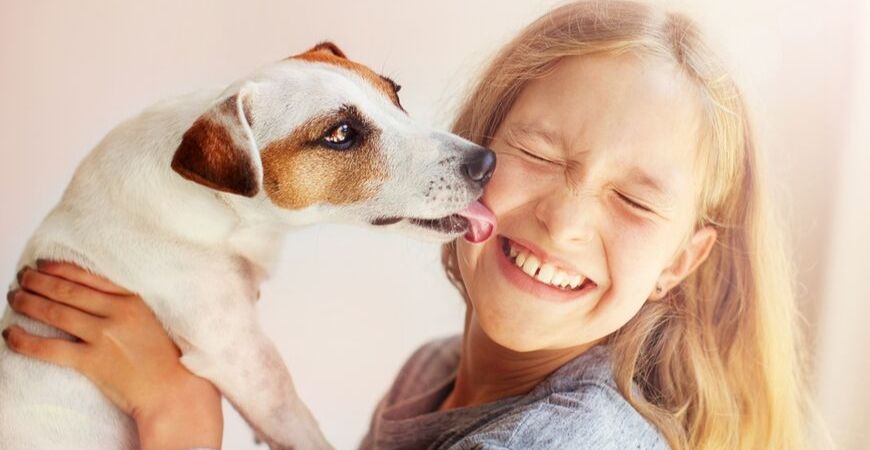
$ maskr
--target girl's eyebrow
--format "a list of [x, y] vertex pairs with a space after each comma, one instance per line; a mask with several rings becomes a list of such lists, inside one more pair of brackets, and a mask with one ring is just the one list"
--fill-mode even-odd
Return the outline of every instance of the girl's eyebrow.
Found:
[[650, 174], [637, 166], [633, 166], [626, 172], [626, 180], [631, 183], [640, 186], [645, 187], [654, 193], [667, 199], [671, 198], [672, 194], [668, 188], [668, 184]]
[[562, 139], [555, 131], [534, 123], [514, 123], [509, 126], [507, 133], [510, 138], [524, 138], [540, 140], [553, 147], [560, 147], [562, 143]]

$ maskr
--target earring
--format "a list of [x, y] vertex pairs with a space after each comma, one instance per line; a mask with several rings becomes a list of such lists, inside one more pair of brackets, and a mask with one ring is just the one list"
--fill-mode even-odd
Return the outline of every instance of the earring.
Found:
[[663, 287], [657, 284], [655, 288], [655, 292], [658, 294], [661, 294], [663, 291]]

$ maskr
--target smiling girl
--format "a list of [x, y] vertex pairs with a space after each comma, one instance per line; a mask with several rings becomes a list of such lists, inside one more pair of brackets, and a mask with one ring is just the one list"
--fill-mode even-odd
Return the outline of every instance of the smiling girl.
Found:
[[[498, 167], [482, 199], [498, 220], [493, 235], [482, 243], [457, 241], [442, 248], [445, 271], [465, 298], [467, 309], [463, 335], [426, 344], [411, 357], [376, 410], [361, 449], [659, 449], [797, 449], [803, 447], [803, 403], [795, 308], [787, 260], [775, 225], [746, 112], [739, 91], [686, 18], [635, 2], [572, 2], [535, 21], [496, 56], [461, 109], [453, 131], [498, 153]], [[10, 293], [10, 304], [17, 311], [71, 332], [85, 323], [97, 338], [74, 343], [35, 337], [15, 327], [3, 334], [12, 350], [80, 370], [138, 422], [142, 448], [219, 447], [221, 438], [220, 395], [205, 381], [188, 373], [178, 361], [178, 351], [138, 297], [67, 264], [44, 263], [21, 274], [23, 290]]]

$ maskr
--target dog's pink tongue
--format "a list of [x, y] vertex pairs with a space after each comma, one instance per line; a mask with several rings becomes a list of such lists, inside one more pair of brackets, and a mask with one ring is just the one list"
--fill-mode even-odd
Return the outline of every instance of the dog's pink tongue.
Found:
[[493, 213], [485, 206], [481, 202], [476, 201], [464, 210], [457, 214], [467, 219], [470, 225], [468, 230], [464, 237], [468, 241], [472, 243], [479, 243], [485, 241], [491, 236], [496, 224], [496, 219]]

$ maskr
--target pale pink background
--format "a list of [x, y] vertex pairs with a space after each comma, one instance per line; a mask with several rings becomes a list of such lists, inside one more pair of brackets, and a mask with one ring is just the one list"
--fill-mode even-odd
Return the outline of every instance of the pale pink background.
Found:
[[[549, 0], [407, 1], [175, 1], [125, 2], [82, 0], [76, 2], [3, 0], [0, 4], [0, 194], [4, 207], [0, 224], [0, 272], [10, 276], [24, 241], [59, 197], [77, 163], [113, 125], [159, 99], [206, 86], [225, 84], [262, 64], [302, 51], [324, 38], [336, 41], [351, 57], [393, 77], [403, 85], [402, 102], [414, 116], [446, 127], [462, 92], [488, 55], [529, 21], [559, 2]], [[841, 449], [870, 448], [867, 419], [870, 415], [870, 328], [862, 322], [869, 316], [870, 220], [870, 133], [870, 6], [860, 1], [714, 0], [660, 1], [687, 11], [699, 20], [730, 63], [746, 91], [795, 248], [802, 307], [815, 336], [818, 403]], [[405, 357], [425, 340], [461, 330], [462, 303], [440, 273], [437, 247], [347, 227], [325, 226], [294, 234], [287, 240], [285, 257], [274, 280], [265, 287], [260, 308], [264, 325], [277, 342], [296, 379], [300, 391], [337, 448], [353, 448], [366, 429], [371, 411]], [[254, 448], [248, 430], [228, 408], [224, 448]]]

